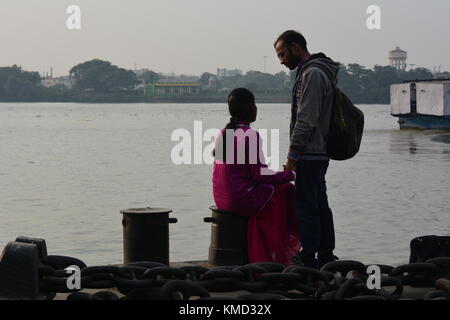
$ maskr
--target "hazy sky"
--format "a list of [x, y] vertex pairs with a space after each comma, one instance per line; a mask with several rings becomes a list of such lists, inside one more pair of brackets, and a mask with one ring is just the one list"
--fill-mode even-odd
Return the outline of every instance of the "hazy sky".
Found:
[[[356, 62], [371, 68], [376, 64], [388, 65], [387, 52], [398, 46], [409, 52], [408, 64], [430, 68], [441, 65], [443, 70], [450, 70], [450, 43], [448, 39], [450, 28], [450, 0], [444, 0], [312, 0], [306, 1], [298, 0], [150, 0], [0, 0], [0, 23], [0, 67], [17, 64], [30, 71], [49, 71], [52, 66], [56, 75], [67, 74], [73, 65], [95, 58], [104, 59], [125, 68], [147, 68], [166, 73], [170, 72], [199, 75], [205, 71], [215, 73], [218, 67], [234, 68], [263, 71], [266, 56], [266, 71], [272, 73], [287, 69], [279, 64], [273, 49], [273, 40], [286, 29], [294, 29], [302, 32], [307, 38], [311, 52], [323, 51], [335, 60], [345, 63]], [[78, 5], [81, 9], [81, 30], [68, 30], [65, 23], [69, 16], [65, 11], [69, 5]], [[381, 9], [381, 30], [368, 30], [366, 23], [369, 16], [366, 12], [368, 5], [378, 5]]]

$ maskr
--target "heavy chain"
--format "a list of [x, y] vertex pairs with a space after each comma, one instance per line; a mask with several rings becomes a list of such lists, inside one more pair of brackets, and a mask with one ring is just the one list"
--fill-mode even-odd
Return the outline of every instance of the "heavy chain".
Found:
[[[414, 263], [395, 267], [384, 265], [378, 265], [381, 271], [380, 288], [371, 290], [367, 285], [367, 266], [358, 261], [335, 261], [327, 264], [320, 271], [302, 266], [295, 265], [287, 267], [276, 263], [253, 263], [242, 266], [209, 268], [194, 265], [175, 268], [156, 262], [136, 262], [121, 266], [94, 266], [88, 267], [79, 259], [62, 256], [46, 256], [39, 267], [40, 291], [53, 299], [57, 293], [70, 293], [67, 299], [74, 300], [118, 300], [120, 296], [110, 291], [102, 291], [92, 294], [80, 291], [87, 289], [116, 289], [123, 296], [119, 299], [134, 300], [187, 300], [192, 298], [203, 299], [283, 300], [287, 299], [320, 300], [386, 300], [403, 299], [402, 294], [405, 286], [432, 288], [421, 299], [450, 299], [450, 257], [432, 259], [424, 263]], [[81, 271], [80, 288], [70, 290], [67, 284], [71, 275], [64, 269], [75, 264]], [[230, 296], [211, 296], [211, 293], [235, 293]]]

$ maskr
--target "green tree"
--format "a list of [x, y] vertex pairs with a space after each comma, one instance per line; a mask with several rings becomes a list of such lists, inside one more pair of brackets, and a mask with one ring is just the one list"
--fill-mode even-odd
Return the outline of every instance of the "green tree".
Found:
[[239, 86], [238, 84], [240, 80], [243, 76], [241, 75], [235, 75], [237, 76], [226, 77], [222, 77], [218, 78], [217, 83], [219, 89], [231, 89], [235, 88]]
[[367, 86], [368, 79], [370, 78], [372, 71], [365, 68], [365, 67], [358, 64], [350, 64], [346, 66], [341, 64], [339, 73], [338, 74], [338, 86], [355, 102], [364, 100], [366, 94]]
[[388, 104], [390, 100], [390, 87], [392, 84], [402, 82], [401, 72], [394, 68], [390, 66], [382, 66], [376, 65], [367, 80], [365, 84], [365, 88], [364, 95], [361, 100], [366, 103], [377, 103]]
[[274, 81], [277, 85], [277, 87], [284, 91], [290, 91], [292, 88], [293, 83], [291, 83], [291, 77], [286, 72], [282, 71], [280, 71], [280, 72], [274, 75]]
[[30, 72], [24, 71], [16, 65], [0, 68], [0, 99], [3, 101], [32, 101], [41, 98], [40, 75], [36, 72]]
[[103, 61], [98, 59], [94, 59], [77, 65], [70, 70], [70, 74], [74, 77], [76, 82], [75, 87], [81, 90], [91, 90], [97, 93], [105, 93], [132, 89], [138, 82], [136, 75], [133, 71], [123, 69], [116, 66], [107, 61]]
[[408, 71], [401, 75], [405, 82], [405, 80], [411, 81], [416, 80], [422, 80], [431, 79], [435, 78], [431, 71], [425, 68], [416, 68]]
[[246, 87], [256, 92], [279, 92], [285, 90], [287, 81], [289, 84], [289, 77], [283, 72], [273, 75], [268, 73], [264, 73], [259, 71], [249, 71], [246, 75], [242, 76], [238, 81], [237, 86]]
[[203, 85], [207, 85], [209, 84], [209, 80], [212, 76], [213, 78], [217, 77], [213, 74], [206, 72], [202, 74], [200, 78], [200, 83]]
[[161, 80], [161, 75], [151, 70], [146, 70], [139, 76], [138, 77], [139, 80], [145, 81], [145, 83], [149, 84], [156, 83], [160, 78]]
[[440, 72], [442, 73], [437, 74], [437, 78], [440, 79], [450, 79], [450, 72], [446, 71], [444, 72]]

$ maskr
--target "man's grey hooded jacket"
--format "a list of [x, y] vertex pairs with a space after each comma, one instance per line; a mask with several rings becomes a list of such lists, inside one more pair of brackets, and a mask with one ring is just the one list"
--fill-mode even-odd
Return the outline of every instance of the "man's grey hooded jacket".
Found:
[[[305, 65], [298, 70], [296, 82], [293, 92], [291, 121], [290, 128], [290, 134], [291, 142], [289, 152], [289, 158], [296, 160], [313, 156], [327, 156], [327, 148], [326, 144], [328, 135], [334, 97], [334, 93], [333, 86], [336, 84], [337, 74], [339, 70], [339, 63], [335, 62], [321, 53], [312, 55]], [[329, 80], [332, 79], [333, 83]]]

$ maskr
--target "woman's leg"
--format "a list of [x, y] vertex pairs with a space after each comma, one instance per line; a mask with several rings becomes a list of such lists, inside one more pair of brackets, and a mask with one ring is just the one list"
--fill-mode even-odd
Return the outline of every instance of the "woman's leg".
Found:
[[298, 221], [295, 212], [294, 202], [295, 198], [295, 187], [289, 183], [282, 185], [276, 186], [274, 194], [272, 198], [261, 212], [256, 216], [250, 217], [248, 228], [248, 250], [249, 262], [275, 262], [287, 265], [290, 263], [290, 258], [298, 252], [300, 248]]

